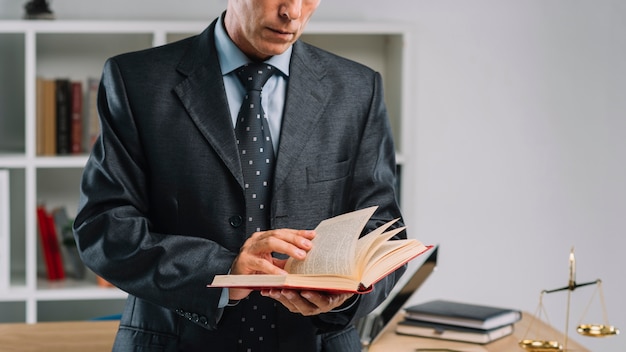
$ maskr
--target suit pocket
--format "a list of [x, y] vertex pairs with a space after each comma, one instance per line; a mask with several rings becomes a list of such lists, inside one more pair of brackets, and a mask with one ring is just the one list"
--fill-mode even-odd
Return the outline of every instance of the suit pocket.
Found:
[[313, 167], [311, 166], [307, 167], [307, 183], [315, 183], [340, 179], [348, 176], [350, 169], [350, 160], [346, 160], [341, 162], [335, 163], [329, 165], [325, 164], [318, 164]]

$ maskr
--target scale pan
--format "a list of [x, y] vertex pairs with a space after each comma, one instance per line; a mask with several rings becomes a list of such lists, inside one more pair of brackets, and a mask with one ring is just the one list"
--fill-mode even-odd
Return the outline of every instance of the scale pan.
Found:
[[619, 334], [619, 330], [613, 326], [608, 325], [596, 324], [583, 324], [578, 326], [577, 331], [581, 335], [593, 337], [605, 337]]
[[539, 352], [543, 352], [562, 351], [563, 349], [562, 345], [558, 341], [535, 340], [530, 339], [520, 340], [519, 345], [520, 347], [528, 351]]

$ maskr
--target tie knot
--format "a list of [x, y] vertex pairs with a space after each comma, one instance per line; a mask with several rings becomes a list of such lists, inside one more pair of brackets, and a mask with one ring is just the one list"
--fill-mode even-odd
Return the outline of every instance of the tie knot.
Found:
[[237, 72], [237, 76], [244, 86], [247, 91], [254, 90], [261, 91], [263, 86], [269, 78], [274, 72], [274, 67], [268, 64], [264, 63], [249, 63], [239, 68]]

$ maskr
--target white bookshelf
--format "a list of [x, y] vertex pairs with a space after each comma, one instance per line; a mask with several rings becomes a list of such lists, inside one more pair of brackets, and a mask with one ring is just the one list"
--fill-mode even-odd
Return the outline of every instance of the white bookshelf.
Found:
[[[119, 53], [161, 45], [199, 33], [207, 26], [208, 22], [188, 21], [41, 21], [6, 20], [0, 22], [0, 47], [3, 51], [0, 63], [0, 170], [8, 170], [10, 195], [0, 194], [8, 205], [9, 229], [8, 237], [10, 260], [0, 259], [0, 275], [9, 275], [0, 281], [7, 283], [0, 286], [0, 322], [27, 322], [86, 319], [120, 312], [126, 294], [118, 289], [97, 287], [94, 274], [81, 281], [68, 279], [58, 282], [50, 282], [40, 276], [44, 269], [37, 224], [36, 207], [40, 200], [50, 207], [61, 205], [66, 206], [71, 217], [75, 216], [78, 199], [78, 183], [88, 155], [43, 157], [36, 155], [36, 77], [54, 78], [63, 77], [81, 81], [85, 90], [87, 77], [99, 77], [105, 59]], [[402, 164], [409, 140], [404, 122], [408, 117], [408, 52], [408, 28], [400, 24], [378, 23], [335, 23], [311, 22], [303, 36], [303, 40], [370, 66], [383, 74], [386, 101], [396, 142], [398, 162]]]

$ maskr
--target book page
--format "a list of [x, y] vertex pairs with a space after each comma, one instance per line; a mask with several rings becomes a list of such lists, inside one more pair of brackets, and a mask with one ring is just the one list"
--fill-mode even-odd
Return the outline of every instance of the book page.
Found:
[[368, 286], [382, 277], [388, 274], [395, 268], [429, 249], [416, 239], [403, 239], [399, 240], [387, 241], [381, 245], [378, 249], [372, 256], [364, 268], [362, 280], [363, 285]]
[[[357, 267], [360, 271], [362, 269], [369, 256], [368, 253], [375, 251], [382, 241], [385, 241], [386, 239], [381, 239], [383, 233], [394, 223], [400, 219], [394, 219], [373, 230], [367, 234], [358, 239], [356, 247]], [[390, 236], [386, 238], [390, 238]]]
[[[380, 248], [386, 243], [394, 236], [405, 229], [405, 227], [401, 227], [386, 232], [378, 235], [373, 241], [369, 242], [369, 248], [365, 248], [364, 254], [358, 256], [359, 258], [358, 269], [362, 276], [362, 274], [365, 269], [368, 265], [371, 259]], [[359, 251], [359, 247], [361, 244], [361, 239], [357, 245], [357, 252]]]
[[306, 259], [301, 261], [291, 258], [286, 262], [285, 270], [292, 274], [325, 274], [342, 275], [354, 277], [357, 275], [356, 270], [356, 251], [357, 241], [363, 229], [368, 221], [375, 211], [377, 207], [371, 207], [322, 221], [316, 228], [316, 236], [312, 241], [313, 247], [308, 253]]

